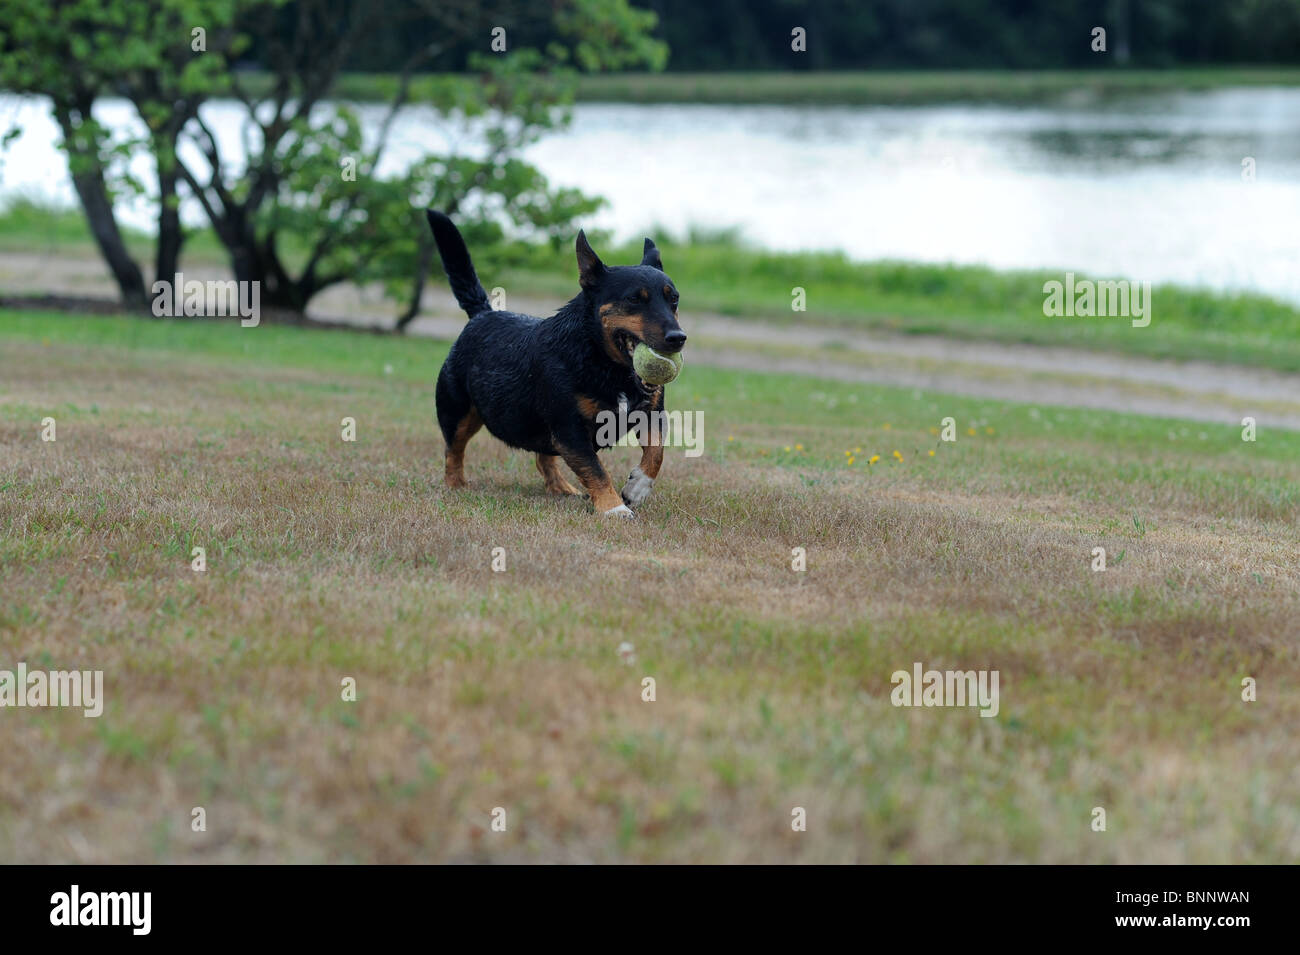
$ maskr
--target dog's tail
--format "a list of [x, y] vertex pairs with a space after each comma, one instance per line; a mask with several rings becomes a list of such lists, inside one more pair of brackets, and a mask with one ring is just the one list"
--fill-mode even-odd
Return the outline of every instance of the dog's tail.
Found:
[[486, 293], [475, 272], [467, 247], [461, 234], [449, 217], [440, 212], [430, 209], [427, 215], [451, 288], [460, 307], [472, 318], [491, 309]]

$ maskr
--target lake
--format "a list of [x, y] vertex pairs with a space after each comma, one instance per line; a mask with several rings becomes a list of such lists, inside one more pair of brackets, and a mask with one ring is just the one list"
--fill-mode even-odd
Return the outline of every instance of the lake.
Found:
[[[838, 249], [855, 258], [983, 264], [999, 268], [1047, 268], [1146, 281], [1261, 291], [1300, 304], [1300, 89], [1257, 88], [1131, 98], [1109, 103], [1082, 102], [1051, 106], [814, 107], [579, 104], [569, 129], [549, 135], [526, 153], [553, 181], [606, 196], [611, 204], [589, 223], [626, 238], [660, 229], [681, 236], [691, 227], [734, 228], [751, 244], [782, 250]], [[2, 157], [0, 196], [31, 192], [71, 204], [73, 196], [48, 109], [40, 100], [2, 96], [0, 130], [17, 121], [25, 130]], [[396, 123], [387, 168], [403, 164], [423, 150], [478, 150], [481, 140], [472, 126], [450, 124], [429, 109], [412, 108]], [[227, 148], [239, 153], [239, 112], [234, 103], [213, 103], [204, 113]], [[114, 127], [134, 125], [126, 102], [106, 101], [96, 116]], [[124, 204], [124, 220], [147, 225], [151, 217], [146, 202]], [[376, 128], [384, 108], [367, 105], [360, 110], [366, 129]], [[1243, 178], [1243, 160], [1253, 160], [1255, 180]], [[202, 220], [196, 208], [185, 209], [188, 221]]]

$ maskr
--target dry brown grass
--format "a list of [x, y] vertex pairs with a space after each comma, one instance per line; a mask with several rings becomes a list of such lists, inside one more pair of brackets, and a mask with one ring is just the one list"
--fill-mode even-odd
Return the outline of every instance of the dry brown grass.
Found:
[[[1224, 460], [1220, 483], [1192, 481], [1149, 491], [1123, 476], [1089, 500], [1043, 477], [1018, 494], [995, 456], [902, 466], [878, 480], [858, 471], [809, 468], [752, 453], [674, 454], [637, 523], [598, 522], [583, 502], [545, 497], [531, 459], [482, 436], [468, 446], [468, 492], [444, 490], [430, 381], [225, 361], [194, 354], [6, 342], [0, 360], [1, 667], [102, 668], [108, 704], [100, 720], [61, 710], [1, 710], [0, 860], [28, 862], [274, 861], [1175, 862], [1300, 860], [1300, 654], [1300, 543], [1294, 503], [1250, 490], [1236, 461]], [[890, 673], [919, 660], [931, 668], [998, 668], [1003, 699], [996, 720], [958, 709], [899, 710], [889, 704]], [[1066, 450], [1078, 460], [1113, 452], [1120, 467], [1148, 459], [1140, 444], [1104, 450], [1081, 439]], [[755, 441], [785, 425], [726, 417], [712, 421], [713, 442], [732, 429]], [[1127, 556], [1104, 575], [1088, 569], [1096, 543]], [[1145, 494], [1145, 534], [1114, 521]], [[1295, 473], [1289, 461], [1252, 465], [1262, 482]], [[45, 408], [59, 416], [57, 444], [36, 440]], [[816, 438], [839, 447], [856, 439], [830, 419]], [[1259, 679], [1259, 703], [1239, 700], [1243, 675]], [[190, 546], [207, 547], [207, 573], [189, 570]], [[808, 547], [808, 573], [790, 571], [792, 546]], [[358, 442], [339, 441], [341, 416], [358, 419]], [[808, 832], [790, 831], [791, 807], [808, 808]], [[1089, 830], [1091, 807], [1107, 808], [1109, 831]], [[207, 809], [207, 833], [189, 831], [193, 806]], [[508, 809], [508, 832], [488, 828], [494, 806]], [[342, 678], [357, 679], [359, 702], [340, 700]], [[657, 702], [640, 701], [642, 677], [657, 679]], [[494, 546], [506, 547], [508, 571], [490, 572]], [[621, 642], [635, 644], [636, 664], [619, 661]]]

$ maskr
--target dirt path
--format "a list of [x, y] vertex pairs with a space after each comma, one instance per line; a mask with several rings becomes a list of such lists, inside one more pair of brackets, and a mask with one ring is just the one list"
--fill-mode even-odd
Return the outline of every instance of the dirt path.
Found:
[[[972, 342], [932, 336], [906, 336], [809, 325], [781, 326], [715, 315], [691, 313], [682, 318], [692, 340], [687, 353], [688, 362], [742, 370], [794, 372], [847, 381], [893, 385], [1022, 402], [1068, 405], [1237, 425], [1248, 414], [1262, 426], [1300, 430], [1300, 376], [1251, 367], [1203, 362], [1177, 362], [1053, 347]], [[99, 260], [21, 253], [0, 257], [0, 290], [16, 294], [46, 292], [111, 297], [115, 291]], [[312, 317], [360, 325], [390, 327], [394, 310], [378, 290], [347, 285], [334, 288], [315, 300]], [[465, 322], [447, 290], [434, 288], [425, 295], [423, 315], [411, 324], [412, 334], [452, 339]], [[560, 303], [519, 297], [508, 302], [511, 309], [547, 315]], [[226, 277], [221, 270], [196, 266], [186, 269], [187, 277], [201, 280]]]

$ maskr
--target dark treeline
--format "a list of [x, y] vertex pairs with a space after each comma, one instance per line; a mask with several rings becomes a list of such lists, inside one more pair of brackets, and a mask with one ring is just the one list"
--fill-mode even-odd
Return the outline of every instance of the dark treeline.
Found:
[[[812, 0], [633, 0], [633, 5], [654, 10], [660, 16], [656, 34], [670, 45], [669, 70], [1063, 68], [1269, 63], [1300, 64], [1300, 0]], [[360, 71], [394, 71], [417, 49], [439, 41], [431, 20], [426, 31], [408, 19], [401, 30], [378, 31], [352, 52], [345, 68]], [[476, 11], [485, 26], [483, 43], [452, 44], [438, 54], [438, 70], [464, 70], [472, 51], [486, 52], [488, 23], [507, 28], [513, 46], [544, 44], [550, 23], [544, 8], [536, 18], [495, 23], [488, 1]], [[791, 29], [803, 26], [808, 36], [806, 53], [791, 50]], [[1107, 54], [1092, 51], [1092, 28], [1106, 28]], [[378, 8], [409, 9], [409, 0], [374, 0]], [[294, 15], [292, 3], [283, 13], [284, 34], [293, 35]], [[260, 60], [256, 48], [248, 59]]]
[[[789, 68], [828, 69], [1079, 68], [1124, 65], [1154, 67], [1207, 64], [1300, 63], [1300, 0], [825, 0], [811, 3], [792, 0], [637, 0], [660, 15], [659, 34], [670, 46], [669, 70], [731, 70]], [[805, 26], [808, 37], [807, 53], [793, 53], [789, 47], [792, 26]], [[1093, 28], [1106, 28], [1107, 54], [1092, 51]]]

